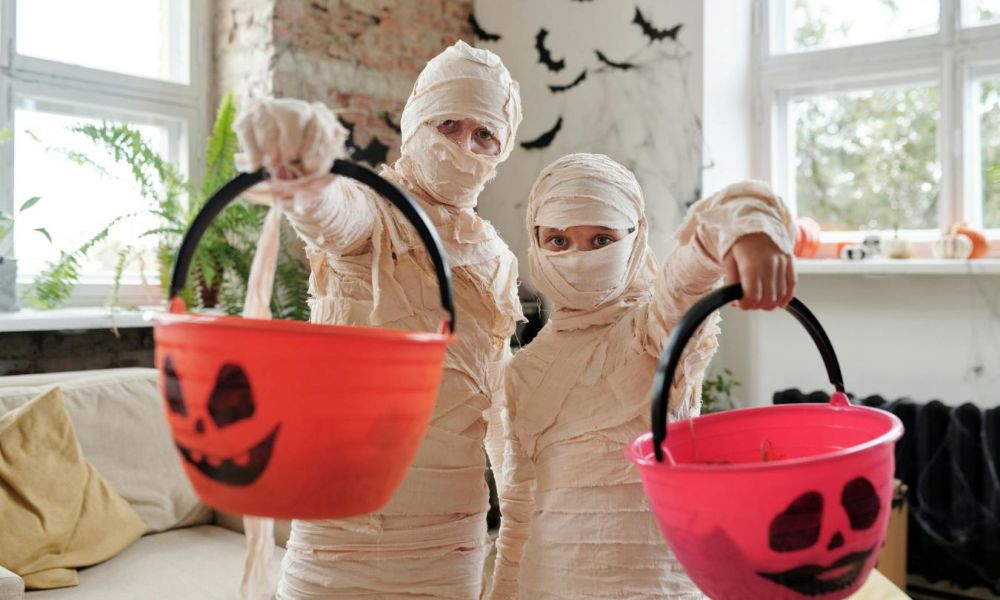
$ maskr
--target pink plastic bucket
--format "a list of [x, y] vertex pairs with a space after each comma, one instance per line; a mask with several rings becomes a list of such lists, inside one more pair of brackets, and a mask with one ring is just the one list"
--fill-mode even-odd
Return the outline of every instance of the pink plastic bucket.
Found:
[[[895, 443], [903, 433], [902, 423], [892, 413], [851, 405], [844, 394], [839, 365], [825, 332], [805, 306], [795, 299], [788, 309], [808, 330], [819, 347], [836, 390], [829, 405], [817, 404], [747, 408], [709, 415], [666, 425], [667, 390], [687, 341], [708, 314], [743, 295], [738, 285], [718, 290], [695, 305], [675, 329], [665, 349], [654, 386], [653, 432], [638, 436], [627, 449], [627, 457], [637, 465], [653, 511], [662, 532], [691, 579], [712, 599], [844, 598], [860, 588], [874, 566], [883, 543], [891, 503]], [[661, 439], [661, 456], [654, 450]]]

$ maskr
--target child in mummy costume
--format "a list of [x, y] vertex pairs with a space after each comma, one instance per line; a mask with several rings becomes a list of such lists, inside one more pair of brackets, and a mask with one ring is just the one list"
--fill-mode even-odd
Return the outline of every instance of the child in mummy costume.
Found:
[[[745, 295], [740, 307], [772, 309], [790, 302], [796, 282], [791, 262], [792, 222], [785, 208], [764, 184], [750, 182], [733, 185], [693, 205], [676, 235], [676, 247], [659, 268], [648, 245], [642, 193], [632, 172], [603, 155], [575, 154], [561, 158], [542, 171], [531, 192], [527, 216], [532, 280], [553, 306], [549, 322], [527, 347], [515, 355], [506, 371], [504, 471], [498, 480], [502, 516], [492, 600], [703, 598], [671, 553], [651, 514], [636, 469], [624, 458], [625, 445], [649, 427], [649, 392], [659, 356], [669, 334], [690, 306], [720, 283], [724, 275], [743, 284]], [[717, 348], [718, 314], [702, 327], [683, 358], [681, 371], [671, 388], [671, 421], [698, 415], [703, 372]]]
[[[509, 357], [509, 339], [522, 316], [516, 292], [516, 259], [491, 226], [474, 212], [479, 193], [511, 151], [521, 116], [517, 85], [496, 55], [459, 42], [431, 60], [419, 76], [401, 116], [401, 157], [379, 173], [408, 192], [428, 215], [443, 242], [452, 273], [458, 327], [456, 341], [448, 348], [442, 383], [426, 437], [403, 483], [389, 504], [376, 514], [341, 520], [293, 521], [278, 587], [278, 598], [479, 599], [484, 560], [491, 546], [486, 530], [488, 499], [483, 448], [492, 396], [501, 388], [499, 369]], [[246, 150], [240, 166], [244, 171], [265, 167], [273, 174], [269, 190], [306, 244], [311, 267], [311, 321], [434, 331], [443, 317], [433, 266], [415, 231], [397, 211], [364, 185], [326, 174], [334, 159], [343, 155], [346, 133], [324, 106], [290, 100], [266, 100], [250, 105], [235, 126]]]

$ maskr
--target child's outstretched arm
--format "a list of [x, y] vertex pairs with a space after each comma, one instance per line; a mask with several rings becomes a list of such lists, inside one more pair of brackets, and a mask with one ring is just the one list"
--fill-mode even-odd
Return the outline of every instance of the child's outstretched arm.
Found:
[[[783, 203], [765, 183], [749, 181], [731, 185], [692, 206], [676, 235], [677, 246], [667, 257], [655, 282], [654, 295], [641, 337], [644, 348], [655, 356], [659, 356], [671, 331], [685, 313], [695, 302], [720, 284], [727, 272], [731, 282], [740, 281], [745, 287], [745, 300], [739, 305], [744, 308], [772, 308], [787, 304], [794, 289], [794, 274], [791, 269], [791, 251], [794, 243], [792, 218]], [[678, 419], [694, 415], [705, 369], [716, 351], [719, 315], [715, 314], [705, 322], [688, 345], [681, 363], [682, 369], [670, 388], [671, 408]]]
[[524, 450], [513, 428], [513, 423], [516, 416], [516, 386], [511, 383], [510, 378], [505, 377], [505, 406], [499, 411], [503, 428], [504, 448], [503, 466], [499, 473], [495, 471], [501, 512], [501, 524], [496, 546], [497, 550], [494, 568], [492, 590], [488, 600], [517, 600], [521, 560], [528, 537], [531, 517], [534, 511], [534, 468], [531, 460]]
[[253, 171], [262, 167], [269, 171], [271, 179], [247, 195], [253, 198], [275, 200], [306, 243], [318, 249], [338, 253], [349, 253], [371, 238], [376, 211], [361, 186], [346, 178], [330, 176], [328, 172], [334, 160], [346, 156], [345, 144], [348, 133], [328, 108], [321, 104], [289, 99], [270, 99], [251, 102], [233, 125], [245, 151], [236, 158], [241, 171]]

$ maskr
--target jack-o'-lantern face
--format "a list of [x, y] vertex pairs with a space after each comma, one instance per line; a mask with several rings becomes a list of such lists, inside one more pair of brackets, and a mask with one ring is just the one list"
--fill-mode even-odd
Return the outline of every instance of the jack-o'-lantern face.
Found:
[[[815, 558], [815, 546], [824, 543], [828, 559], [821, 564], [810, 562], [777, 572], [757, 572], [761, 577], [804, 595], [813, 596], [828, 594], [849, 588], [856, 582], [866, 563], [878, 547], [851, 548], [847, 542], [853, 532], [867, 531], [877, 524], [883, 504], [874, 485], [865, 477], [857, 477], [845, 483], [838, 498], [830, 499], [817, 490], [807, 491], [794, 499], [770, 522], [768, 544], [771, 551], [784, 555], [807, 550]], [[842, 511], [846, 516], [844, 531], [839, 528], [828, 528], [824, 535], [824, 511]]]
[[[183, 378], [176, 370], [172, 358], [168, 355], [163, 364], [163, 389], [168, 411], [175, 419], [194, 419], [193, 430], [196, 436], [203, 436], [211, 429], [216, 437], [225, 435], [227, 431], [248, 423], [254, 418], [257, 408], [251, 384], [244, 370], [238, 364], [226, 363], [221, 366], [201, 414], [192, 414], [191, 406], [183, 391]], [[175, 444], [186, 462], [206, 477], [217, 482], [234, 486], [245, 486], [254, 483], [267, 468], [280, 427], [279, 422], [261, 439], [236, 453], [225, 455], [211, 447], [211, 440], [206, 438], [196, 443], [182, 444], [175, 440]]]

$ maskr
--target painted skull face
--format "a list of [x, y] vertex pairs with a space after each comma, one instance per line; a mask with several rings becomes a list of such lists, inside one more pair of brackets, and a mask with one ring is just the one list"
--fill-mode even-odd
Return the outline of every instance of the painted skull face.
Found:
[[[223, 439], [229, 431], [235, 431], [253, 420], [257, 408], [250, 382], [244, 370], [238, 365], [231, 363], [222, 364], [216, 376], [215, 382], [204, 406], [195, 414], [193, 402], [189, 403], [184, 395], [182, 378], [175, 368], [172, 358], [168, 355], [162, 367], [163, 391], [169, 413], [178, 419], [193, 420], [194, 443], [183, 444], [175, 440], [175, 444], [186, 462], [210, 480], [233, 486], [244, 486], [252, 484], [261, 476], [268, 466], [281, 424], [276, 424], [263, 438], [234, 453], [227, 449], [213, 447], [213, 439]], [[215, 430], [213, 437], [199, 439], [211, 430]]]
[[[882, 503], [874, 485], [865, 477], [857, 477], [844, 484], [840, 496], [831, 502], [819, 491], [807, 491], [796, 498], [770, 522], [768, 544], [773, 552], [783, 554], [811, 550], [819, 544], [824, 544], [830, 561], [821, 564], [808, 563], [778, 572], [756, 572], [763, 578], [807, 596], [815, 596], [828, 594], [849, 588], [856, 582], [865, 564], [878, 547], [847, 548], [845, 534], [849, 536], [851, 531], [866, 531], [873, 527], [879, 519]], [[843, 511], [847, 518], [845, 523], [849, 531], [834, 530], [823, 535], [824, 511]]]

